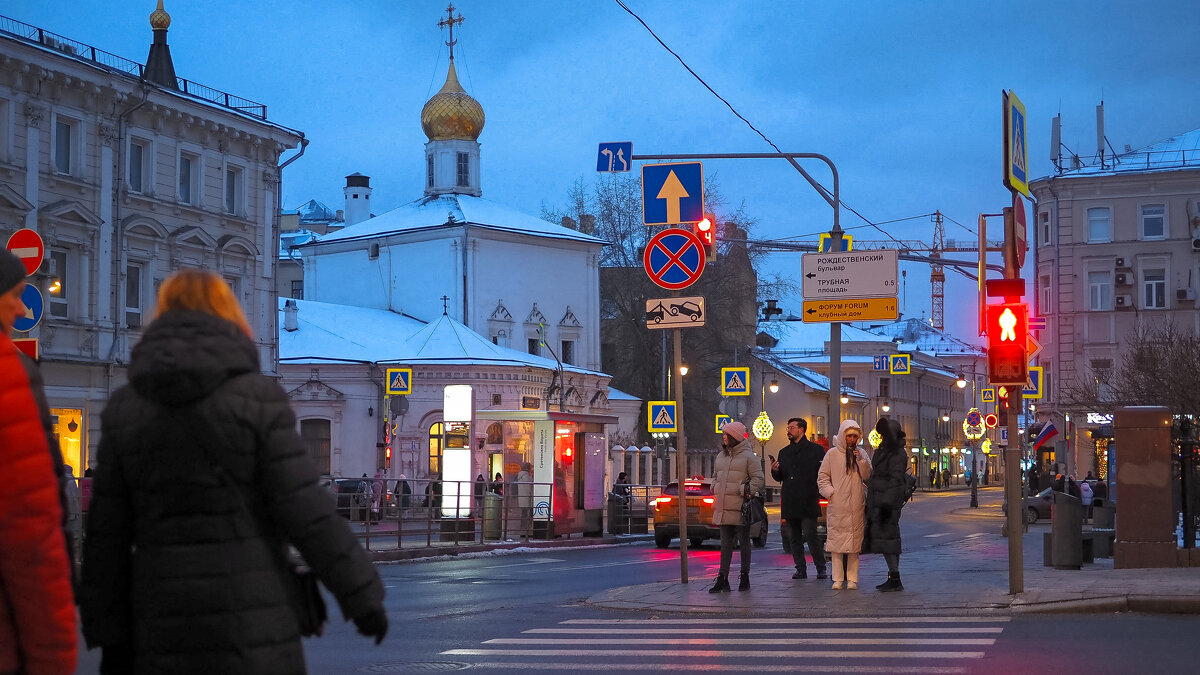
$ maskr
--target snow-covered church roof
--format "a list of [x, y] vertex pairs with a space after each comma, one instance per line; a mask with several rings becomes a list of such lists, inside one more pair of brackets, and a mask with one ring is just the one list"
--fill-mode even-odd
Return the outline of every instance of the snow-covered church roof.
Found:
[[[394, 363], [408, 365], [448, 364], [482, 366], [528, 366], [555, 371], [557, 364], [554, 360], [497, 345], [445, 314], [428, 323], [392, 311], [311, 301], [279, 299], [279, 350], [281, 363]], [[297, 307], [297, 331], [284, 330], [286, 302], [294, 302]], [[602, 373], [564, 364], [564, 370], [576, 373], [603, 375]]]
[[324, 236], [315, 245], [442, 228], [457, 227], [468, 224], [474, 227], [543, 237], [601, 244], [606, 243], [599, 238], [549, 222], [484, 198], [461, 194], [442, 194], [422, 198], [364, 221]]

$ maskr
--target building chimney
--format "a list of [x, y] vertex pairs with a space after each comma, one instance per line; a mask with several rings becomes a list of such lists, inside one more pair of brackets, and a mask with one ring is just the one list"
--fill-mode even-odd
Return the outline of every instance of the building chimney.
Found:
[[284, 310], [284, 322], [283, 329], [289, 332], [295, 332], [298, 328], [298, 305], [294, 300], [289, 299], [285, 301]]
[[344, 188], [345, 206], [344, 213], [345, 225], [348, 227], [371, 218], [370, 207], [370, 198], [372, 191], [369, 183], [370, 177], [357, 172], [346, 176], [346, 184]]

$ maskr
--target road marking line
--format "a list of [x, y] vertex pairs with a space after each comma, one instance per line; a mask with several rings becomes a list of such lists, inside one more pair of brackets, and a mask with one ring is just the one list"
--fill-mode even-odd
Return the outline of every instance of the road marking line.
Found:
[[[966, 668], [946, 666], [898, 666], [843, 665], [767, 664], [720, 664], [708, 663], [703, 665], [703, 671], [772, 672], [792, 673], [799, 672], [884, 674], [918, 675], [959, 675], [967, 672]], [[594, 663], [536, 662], [523, 662], [505, 661], [492, 664], [506, 669], [523, 670], [578, 671], [595, 672], [598, 666]], [[606, 671], [646, 671], [652, 664], [640, 663], [605, 663], [602, 669]], [[696, 671], [700, 667], [691, 663], [653, 663], [653, 671]]]
[[[770, 624], [797, 624], [812, 623], [826, 625], [836, 623], [866, 624], [871, 623], [901, 623], [910, 624], [933, 623], [1002, 623], [1011, 621], [1011, 617], [949, 616], [917, 616], [902, 617], [792, 617], [770, 618]], [[709, 624], [727, 625], [734, 624], [751, 624], [761, 626], [764, 620], [760, 618], [715, 617], [711, 618], [647, 619], [571, 619], [560, 622], [560, 624], [582, 625], [632, 625], [655, 624], [659, 625], [688, 624], [692, 625]]]
[[[928, 634], [931, 629], [927, 627], [813, 627], [809, 628], [797, 628], [792, 634]], [[736, 635], [743, 634], [754, 635], [763, 633], [761, 628], [737, 628], [719, 627], [665, 628], [639, 628], [637, 632], [641, 634], [677, 634], [681, 631], [685, 631], [689, 634], [727, 634]], [[535, 628], [523, 631], [522, 634], [566, 634], [587, 635], [626, 634], [622, 628]], [[1005, 627], [942, 627], [937, 628], [939, 634], [1001, 634]]]
[[765, 659], [796, 658], [868, 659], [981, 659], [986, 654], [981, 651], [876, 651], [848, 652], [844, 650], [735, 651], [707, 650], [640, 650], [618, 649], [559, 650], [497, 649], [451, 649], [439, 653], [446, 656], [482, 656], [486, 657], [505, 656], [574, 656], [658, 658], [689, 658], [694, 659], [731, 657]]
[[710, 637], [698, 638], [638, 638], [624, 637], [602, 638], [497, 638], [486, 640], [480, 644], [527, 645], [696, 645], [716, 646], [721, 645], [771, 646], [810, 645], [886, 645], [919, 646], [990, 646], [995, 644], [995, 638], [811, 638], [716, 638]]
[[536, 559], [527, 561], [500, 565], [484, 566], [483, 569], [496, 569], [545, 564], [566, 562], [562, 559]]
[[925, 538], [937, 538], [949, 536], [952, 536], [953, 533], [947, 533], [939, 533], [924, 535]]

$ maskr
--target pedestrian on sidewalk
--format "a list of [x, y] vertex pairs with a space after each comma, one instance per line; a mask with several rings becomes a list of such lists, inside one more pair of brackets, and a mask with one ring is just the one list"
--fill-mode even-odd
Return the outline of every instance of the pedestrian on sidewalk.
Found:
[[817, 475], [825, 452], [823, 448], [806, 438], [807, 422], [801, 418], [789, 418], [786, 431], [790, 443], [779, 451], [778, 459], [772, 458], [771, 469], [772, 477], [781, 483], [781, 518], [785, 520], [790, 535], [792, 556], [795, 567], [793, 579], [807, 579], [807, 568], [803, 546], [806, 541], [814, 564], [817, 579], [827, 579], [824, 549], [817, 532], [817, 521], [820, 515], [819, 494], [817, 486]]
[[38, 673], [66, 675], [75, 671], [77, 663], [76, 623], [69, 548], [65, 537], [59, 475], [61, 462], [51, 435], [49, 414], [35, 364], [17, 349], [9, 337], [15, 321], [27, 312], [21, 297], [26, 287], [26, 269], [20, 259], [5, 249], [0, 249], [0, 464], [5, 470], [4, 488], [0, 492], [0, 673]]
[[287, 395], [274, 379], [260, 374], [259, 349], [230, 287], [223, 278], [209, 271], [186, 269], [174, 273], [160, 285], [156, 315], [131, 353], [127, 384], [112, 394], [103, 412], [94, 489], [87, 526], [80, 597], [82, 631], [90, 647], [103, 649], [100, 673], [304, 673], [305, 666], [298, 609], [293, 603], [296, 584], [286, 546], [294, 546], [360, 632], [380, 642], [388, 630], [382, 582], [370, 559], [318, 480], [319, 474], [299, 435]]
[[727, 592], [731, 590], [728, 579], [734, 544], [740, 548], [740, 576], [739, 591], [746, 591], [750, 589], [749, 574], [751, 563], [751, 544], [748, 525], [742, 525], [742, 504], [750, 496], [759, 492], [765, 486], [765, 479], [759, 458], [753, 452], [744, 423], [733, 421], [722, 426], [723, 439], [722, 448], [715, 461], [712, 488], [716, 501], [713, 512], [713, 524], [719, 527], [721, 538], [719, 573], [709, 593]]
[[818, 475], [820, 494], [828, 500], [826, 549], [832, 553], [833, 590], [857, 589], [859, 559], [865, 528], [865, 480], [871, 475], [871, 464], [864, 452], [857, 447], [863, 433], [857, 422], [848, 419], [843, 422], [834, 440], [835, 444], [824, 457]]
[[1079, 482], [1079, 489], [1084, 512], [1084, 521], [1090, 520], [1092, 513], [1093, 497], [1094, 497], [1091, 485], [1087, 480]]
[[888, 568], [888, 579], [876, 586], [877, 591], [890, 592], [903, 590], [899, 570], [899, 559], [901, 552], [901, 536], [899, 522], [907, 488], [905, 477], [907, 470], [906, 435], [901, 425], [897, 421], [884, 418], [879, 420], [875, 429], [881, 436], [880, 446], [873, 455], [870, 476], [867, 481], [866, 524], [863, 553], [882, 553]]

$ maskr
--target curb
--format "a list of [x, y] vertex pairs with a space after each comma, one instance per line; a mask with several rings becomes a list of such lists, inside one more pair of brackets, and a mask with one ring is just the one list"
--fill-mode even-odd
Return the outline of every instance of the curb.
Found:
[[398, 562], [417, 559], [441, 557], [453, 557], [466, 554], [523, 549], [541, 549], [572, 548], [639, 543], [650, 540], [651, 535], [628, 535], [621, 538], [611, 536], [556, 540], [507, 541], [481, 544], [461, 545], [443, 548], [433, 547], [375, 550], [368, 552], [373, 563]]

